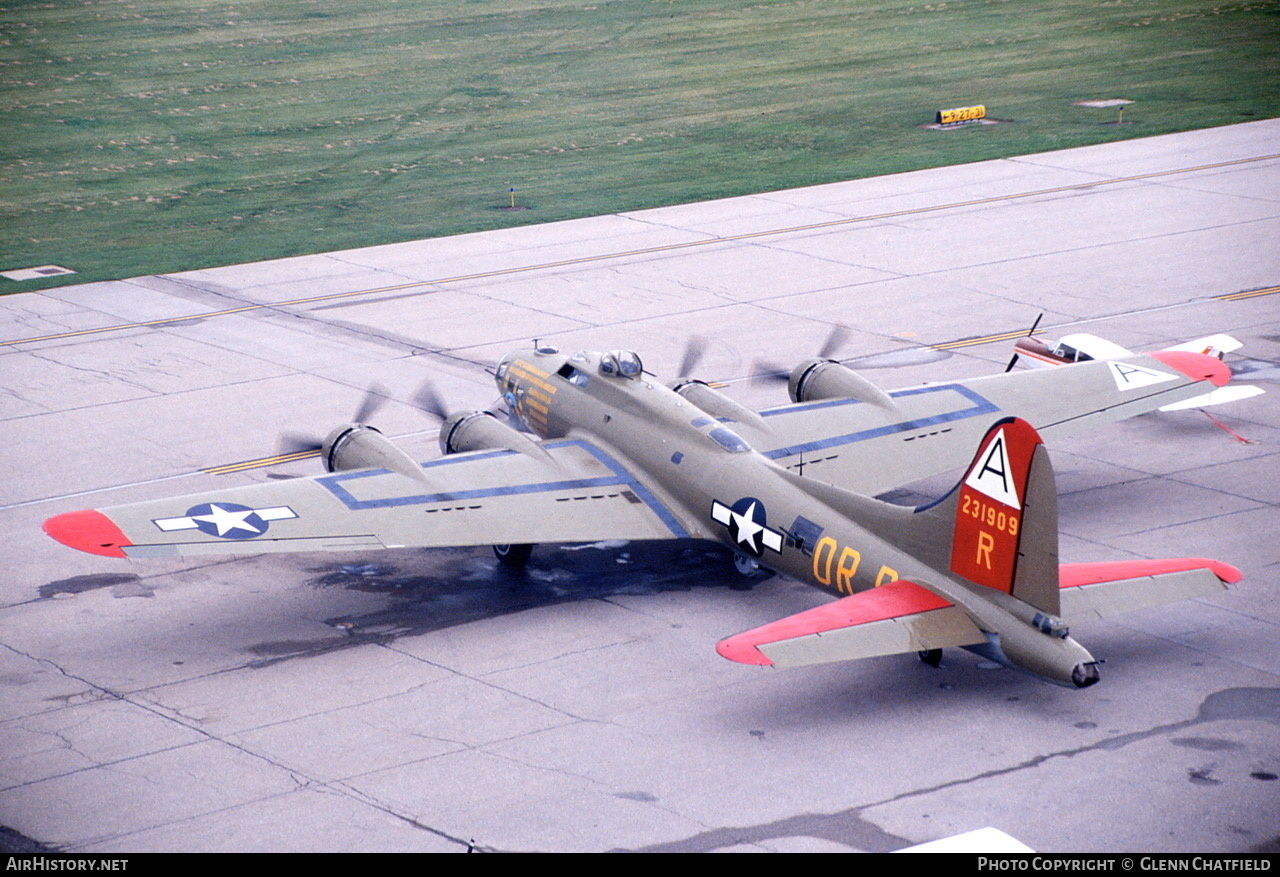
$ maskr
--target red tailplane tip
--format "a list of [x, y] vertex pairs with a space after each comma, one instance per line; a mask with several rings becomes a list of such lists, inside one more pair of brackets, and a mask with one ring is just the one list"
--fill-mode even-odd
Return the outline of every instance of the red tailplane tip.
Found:
[[747, 641], [740, 635], [724, 640], [717, 644], [716, 652], [726, 659], [745, 664], [764, 666], [772, 666], [773, 662], [760, 651], [755, 643]]
[[43, 529], [51, 537], [69, 547], [88, 553], [111, 557], [126, 558], [123, 548], [132, 544], [120, 529], [106, 516], [97, 510], [83, 510], [56, 515], [44, 522]]

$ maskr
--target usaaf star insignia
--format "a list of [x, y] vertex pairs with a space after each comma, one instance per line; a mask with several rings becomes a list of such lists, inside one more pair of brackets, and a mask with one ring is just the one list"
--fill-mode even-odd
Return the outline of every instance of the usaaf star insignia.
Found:
[[731, 539], [736, 547], [755, 557], [762, 556], [766, 548], [776, 553], [781, 553], [783, 538], [781, 533], [766, 526], [767, 517], [763, 503], [752, 497], [741, 498], [730, 508], [717, 500], [713, 500], [711, 514], [712, 519], [728, 528]]
[[190, 508], [185, 516], [153, 520], [155, 525], [164, 532], [180, 530], [196, 529], [208, 535], [231, 539], [247, 539], [259, 536], [266, 532], [271, 521], [289, 519], [299, 517], [292, 509], [286, 506], [257, 509], [230, 502], [202, 503]]

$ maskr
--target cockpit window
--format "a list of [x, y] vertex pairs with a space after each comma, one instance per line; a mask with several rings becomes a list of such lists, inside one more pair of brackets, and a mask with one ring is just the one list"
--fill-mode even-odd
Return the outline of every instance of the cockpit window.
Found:
[[613, 353], [617, 358], [621, 375], [630, 378], [639, 376], [643, 370], [642, 363], [638, 355], [631, 351], [617, 351]]
[[720, 446], [732, 453], [740, 453], [749, 452], [751, 449], [747, 442], [734, 432], [726, 427], [719, 427], [709, 431], [707, 435]]
[[1091, 361], [1093, 357], [1068, 344], [1059, 343], [1058, 347], [1055, 353], [1059, 356], [1070, 361], [1076, 362], [1085, 361]]
[[638, 355], [631, 351], [619, 350], [602, 354], [600, 361], [599, 370], [601, 374], [611, 377], [633, 378], [639, 376], [643, 370], [642, 363]]
[[557, 374], [567, 380], [570, 384], [580, 387], [585, 387], [589, 380], [589, 376], [584, 372], [576, 368], [567, 361], [561, 368], [557, 370]]

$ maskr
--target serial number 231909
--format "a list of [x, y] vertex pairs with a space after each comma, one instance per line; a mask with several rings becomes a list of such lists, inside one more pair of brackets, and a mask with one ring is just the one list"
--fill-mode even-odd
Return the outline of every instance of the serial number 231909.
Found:
[[960, 514], [972, 517], [985, 524], [998, 530], [1014, 536], [1018, 534], [1020, 515], [1015, 512], [1005, 511], [970, 494], [964, 495]]

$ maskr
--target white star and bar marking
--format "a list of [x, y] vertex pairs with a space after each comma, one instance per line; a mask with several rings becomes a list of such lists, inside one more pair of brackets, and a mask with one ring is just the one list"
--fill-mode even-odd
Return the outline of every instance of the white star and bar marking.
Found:
[[153, 521], [159, 529], [166, 532], [193, 529], [198, 529], [222, 537], [249, 538], [266, 532], [268, 522], [299, 517], [292, 509], [286, 506], [253, 509], [233, 503], [210, 503], [203, 506], [193, 507], [186, 516], [158, 519]]
[[767, 548], [776, 553], [780, 553], [783, 542], [782, 534], [765, 526], [763, 522], [764, 514], [760, 513], [761, 521], [756, 520], [759, 505], [758, 501], [752, 500], [750, 504], [743, 512], [739, 513], [719, 501], [713, 500], [711, 515], [712, 519], [728, 527], [733, 541], [757, 557], [763, 554], [763, 549]]

